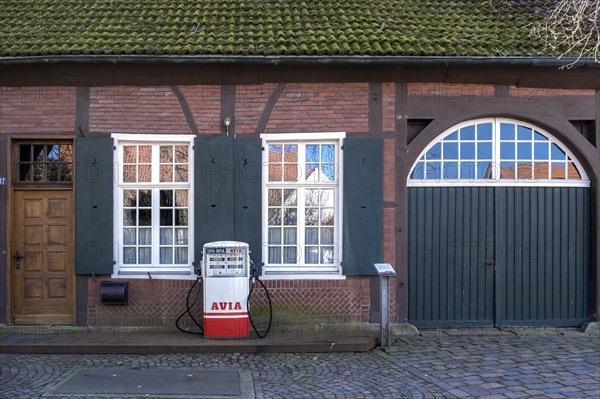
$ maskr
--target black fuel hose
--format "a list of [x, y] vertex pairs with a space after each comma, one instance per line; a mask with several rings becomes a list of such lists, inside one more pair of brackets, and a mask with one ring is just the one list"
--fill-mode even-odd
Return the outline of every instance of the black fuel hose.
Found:
[[[181, 331], [181, 332], [198, 335], [204, 335], [204, 330], [201, 324], [196, 320], [191, 311], [196, 304], [200, 295], [201, 290], [199, 285], [196, 294], [193, 302], [190, 305], [190, 298], [193, 291], [195, 287], [199, 282], [202, 279], [199, 275], [196, 280], [190, 288], [187, 295], [186, 300], [186, 308], [184, 312], [178, 317], [175, 324], [177, 329]], [[183, 329], [179, 324], [181, 319], [187, 314], [195, 324], [200, 330], [200, 332], [187, 330]]]
[[254, 284], [251, 285], [250, 291], [247, 300], [247, 306], [249, 318], [252, 326], [257, 336], [261, 339], [265, 338], [268, 334], [272, 326], [272, 319], [273, 313], [272, 308], [272, 304], [270, 296], [268, 290], [262, 281], [256, 276], [255, 278], [257, 282], [258, 281], [265, 291], [269, 306], [269, 321], [268, 326], [264, 334], [260, 334], [252, 318], [250, 310], [250, 299], [254, 289]]

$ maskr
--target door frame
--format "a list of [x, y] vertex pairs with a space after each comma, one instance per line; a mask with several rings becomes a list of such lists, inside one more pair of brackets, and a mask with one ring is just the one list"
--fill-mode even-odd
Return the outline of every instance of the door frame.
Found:
[[[5, 291], [4, 295], [5, 303], [5, 322], [8, 324], [14, 324], [14, 309], [13, 288], [12, 281], [14, 277], [13, 265], [14, 249], [13, 235], [10, 227], [13, 221], [12, 212], [15, 206], [13, 203], [14, 199], [13, 190], [15, 190], [16, 173], [18, 173], [18, 168], [14, 167], [17, 163], [17, 156], [16, 145], [21, 142], [56, 142], [71, 143], [73, 147], [73, 180], [70, 188], [73, 192], [73, 242], [74, 238], [75, 225], [74, 202], [75, 198], [74, 193], [76, 181], [75, 166], [75, 141], [76, 135], [71, 133], [49, 133], [43, 134], [33, 133], [31, 134], [21, 133], [15, 134], [5, 134], [5, 141], [6, 145], [5, 154], [7, 160], [5, 169], [7, 181], [6, 188], [6, 202], [5, 206], [6, 218], [5, 237], [6, 235], [6, 253], [4, 254], [5, 263], [4, 277], [5, 279]], [[73, 267], [72, 291], [73, 293], [73, 324], [75, 324], [77, 312], [77, 285], [75, 267]], [[38, 188], [32, 186], [31, 190], [53, 190], [52, 186], [42, 186]], [[57, 188], [63, 190], [67, 188], [66, 187]]]

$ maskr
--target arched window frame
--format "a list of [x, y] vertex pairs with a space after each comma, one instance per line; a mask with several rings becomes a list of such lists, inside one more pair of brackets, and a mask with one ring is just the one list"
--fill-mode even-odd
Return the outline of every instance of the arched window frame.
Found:
[[[560, 187], [590, 187], [590, 181], [581, 164], [568, 148], [552, 134], [539, 127], [523, 121], [505, 118], [485, 118], [466, 121], [451, 127], [431, 141], [419, 155], [412, 166], [408, 175], [407, 185], [410, 187], [429, 186], [535, 186]], [[547, 138], [551, 144], [556, 144], [570, 159], [565, 163], [572, 162], [580, 176], [580, 179], [545, 179], [533, 177], [529, 178], [519, 178], [517, 170], [514, 178], [500, 178], [500, 166], [497, 162], [501, 161], [500, 154], [500, 128], [503, 123], [512, 124], [525, 127], [532, 130], [532, 143], [535, 143], [535, 131]], [[427, 167], [427, 160], [423, 161], [423, 157], [437, 144], [442, 142], [442, 140], [466, 127], [492, 123], [492, 135], [490, 140], [492, 147], [492, 157], [490, 162], [493, 166], [493, 176], [489, 178], [450, 178], [426, 179], [424, 174], [423, 178], [412, 178], [414, 170], [421, 162], [423, 167]], [[518, 155], [515, 154], [515, 165], [518, 165]], [[482, 158], [471, 160], [475, 163]], [[459, 146], [462, 141], [458, 139]], [[551, 161], [551, 154], [548, 159]], [[518, 142], [516, 137], [514, 142]]]

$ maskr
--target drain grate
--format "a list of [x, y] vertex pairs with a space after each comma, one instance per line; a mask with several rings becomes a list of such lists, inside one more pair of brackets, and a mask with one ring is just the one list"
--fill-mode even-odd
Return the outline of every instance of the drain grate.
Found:
[[47, 392], [44, 396], [65, 396], [76, 395], [80, 397], [101, 395], [108, 398], [115, 398], [147, 396], [155, 398], [184, 397], [195, 397], [254, 399], [254, 390], [251, 373], [244, 370], [188, 369], [78, 369], [73, 373]]

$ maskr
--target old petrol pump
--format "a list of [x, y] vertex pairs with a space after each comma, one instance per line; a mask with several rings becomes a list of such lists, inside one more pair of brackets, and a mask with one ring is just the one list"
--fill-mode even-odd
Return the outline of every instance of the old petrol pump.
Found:
[[231, 241], [216, 242], [206, 243], [203, 248], [203, 272], [204, 280], [203, 285], [204, 333], [205, 337], [248, 337], [250, 324], [247, 305], [250, 288], [250, 266], [249, 247], [247, 243]]
[[[257, 270], [253, 266], [250, 256], [249, 244], [235, 241], [218, 241], [207, 243], [203, 246], [203, 255], [200, 267], [196, 268], [197, 278], [190, 289], [186, 298], [186, 309], [178, 318], [175, 324], [178, 329], [183, 332], [219, 338], [248, 337], [250, 324], [259, 338], [263, 338], [269, 333], [272, 323], [272, 308], [269, 292], [258, 276]], [[264, 333], [259, 332], [254, 323], [250, 311], [250, 299], [252, 295], [255, 281], [259, 282], [263, 289], [269, 306], [269, 323]], [[201, 281], [203, 297], [203, 326], [194, 316], [194, 309], [198, 301], [200, 292], [198, 288]], [[180, 326], [180, 321], [187, 314], [201, 332], [196, 332], [185, 329]], [[193, 292], [196, 288], [195, 298], [191, 300]]]

